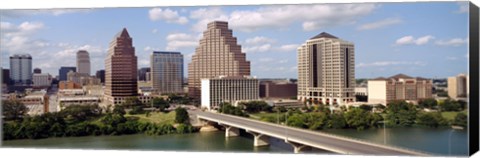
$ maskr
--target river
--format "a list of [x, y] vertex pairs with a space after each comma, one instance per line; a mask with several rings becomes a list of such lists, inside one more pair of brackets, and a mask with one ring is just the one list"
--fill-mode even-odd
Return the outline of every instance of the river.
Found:
[[[76, 137], [51, 138], [35, 140], [12, 140], [2, 142], [2, 146], [13, 147], [61, 148], [103, 149], [153, 150], [174, 151], [202, 151], [225, 152], [264, 152], [287, 153], [292, 153], [293, 150], [291, 146], [278, 139], [272, 138], [270, 140], [271, 145], [263, 147], [253, 147], [253, 140], [250, 135], [243, 132], [240, 137], [235, 137], [225, 138], [223, 131], [187, 134], [176, 134], [156, 136], [150, 136], [142, 134], [115, 136], [98, 136]], [[466, 130], [457, 130], [453, 131], [447, 128], [395, 128], [391, 129], [387, 129], [387, 144], [407, 148], [428, 152], [440, 155], [449, 155], [448, 144], [450, 132], [451, 134], [451, 154], [456, 155], [465, 156], [468, 152], [468, 142]], [[340, 129], [332, 130], [324, 130], [324, 132], [366, 140], [380, 144], [384, 144], [383, 129], [369, 129], [360, 131], [348, 129]], [[309, 151], [309, 152], [320, 153], [329, 153], [321, 150]]]

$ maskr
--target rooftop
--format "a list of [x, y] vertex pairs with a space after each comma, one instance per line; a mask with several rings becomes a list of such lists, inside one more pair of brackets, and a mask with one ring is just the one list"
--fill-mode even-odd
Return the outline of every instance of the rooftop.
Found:
[[319, 34], [309, 39], [327, 38], [331, 38], [338, 39], [337, 37], [325, 32], [323, 32]]

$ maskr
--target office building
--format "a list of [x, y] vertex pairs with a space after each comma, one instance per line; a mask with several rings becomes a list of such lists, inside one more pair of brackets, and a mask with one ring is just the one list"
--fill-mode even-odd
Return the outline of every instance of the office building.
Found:
[[448, 77], [447, 85], [448, 87], [448, 96], [453, 99], [464, 98], [468, 97], [467, 96], [468, 87], [467, 86], [468, 77], [464, 74], [459, 74], [459, 75], [451, 77]]
[[206, 78], [212, 78], [220, 76], [250, 76], [250, 62], [246, 60], [246, 54], [241, 52], [241, 46], [237, 44], [237, 39], [232, 35], [232, 31], [228, 27], [228, 22], [216, 21], [207, 24], [207, 30], [203, 32], [203, 38], [199, 40], [199, 45], [197, 46], [191, 62], [188, 66], [188, 82], [189, 96], [200, 100], [201, 79]]
[[34, 74], [41, 74], [42, 72], [43, 71], [39, 68], [35, 68], [33, 71]]
[[210, 110], [217, 110], [221, 102], [227, 102], [236, 105], [238, 102], [245, 101], [259, 100], [259, 83], [258, 79], [252, 77], [244, 76], [218, 76], [220, 77], [202, 79], [201, 82], [201, 107]]
[[76, 63], [77, 67], [77, 72], [83, 74], [90, 75], [90, 67], [91, 69], [89, 54], [86, 50], [79, 50], [77, 53], [76, 57], [77, 57]]
[[105, 70], [101, 69], [103, 70], [98, 70], [96, 73], [96, 78], [100, 79], [101, 84], [102, 83], [105, 83]]
[[355, 101], [354, 89], [356, 84], [355, 79], [355, 69], [354, 44], [350, 42], [340, 39], [328, 33], [323, 32], [308, 40], [297, 49], [298, 53], [298, 96], [297, 98], [303, 101], [308, 100], [315, 102], [332, 105], [333, 104], [343, 105]]
[[132, 44], [132, 39], [129, 34], [126, 28], [115, 35], [114, 39], [110, 42], [110, 46], [108, 50], [107, 58], [105, 60], [105, 98], [110, 104], [116, 105], [122, 103], [125, 99], [127, 97], [137, 96], [137, 57], [135, 54], [135, 49]]
[[26, 85], [30, 85], [32, 82], [32, 57], [28, 54], [16, 54], [12, 56], [10, 56], [10, 78], [14, 85], [19, 85], [21, 86]]
[[68, 72], [72, 71], [75, 72], [76, 72], [76, 67], [61, 67], [59, 70], [59, 81], [65, 81], [67, 80], [67, 76]]
[[150, 72], [150, 67], [145, 67], [138, 70], [138, 80], [141, 81], [147, 81], [146, 74], [148, 72]]
[[2, 67], [2, 73], [1, 71], [2, 75], [2, 78], [1, 76], [2, 80], [2, 84], [9, 85], [11, 83], [10, 76], [10, 70], [8, 69], [3, 69]]
[[33, 82], [33, 87], [50, 87], [52, 83], [53, 78], [52, 77], [50, 74], [44, 74], [38, 73], [34, 73], [32, 78]]
[[368, 102], [375, 104], [379, 103], [385, 105], [394, 100], [405, 100], [414, 103], [418, 103], [418, 101], [423, 99], [432, 98], [432, 81], [430, 80], [418, 77], [414, 78], [403, 74], [399, 74], [386, 78], [381, 77], [374, 79], [368, 81]]
[[82, 87], [82, 85], [78, 83], [71, 81], [60, 81], [58, 84], [58, 86], [59, 90], [68, 89], [81, 89]]
[[259, 89], [259, 93], [261, 98], [267, 98], [271, 99], [278, 98], [284, 98], [288, 99], [293, 97], [297, 98], [297, 84], [292, 82], [288, 80], [263, 80], [261, 81], [260, 82]]
[[183, 91], [182, 87], [183, 79], [183, 55], [179, 52], [171, 52], [155, 51], [151, 54], [150, 59], [151, 69], [150, 73], [152, 85], [153, 89], [157, 92], [161, 94], [168, 93], [182, 93]]

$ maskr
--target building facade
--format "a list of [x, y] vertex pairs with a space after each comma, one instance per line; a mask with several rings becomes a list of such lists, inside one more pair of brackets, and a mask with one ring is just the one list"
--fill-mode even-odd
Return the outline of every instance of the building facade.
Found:
[[126, 28], [118, 33], [110, 43], [110, 46], [108, 50], [108, 54], [105, 60], [105, 99], [110, 103], [114, 105], [119, 104], [123, 102], [125, 97], [137, 96], [137, 57], [135, 54], [135, 49], [132, 44], [132, 39], [129, 34]]
[[77, 67], [77, 72], [83, 74], [90, 75], [90, 67], [91, 69], [89, 54], [86, 50], [79, 50], [76, 55], [77, 59], [76, 61]]
[[59, 70], [59, 81], [65, 81], [67, 80], [67, 76], [68, 72], [72, 71], [75, 72], [76, 72], [77, 68], [76, 70], [76, 67], [61, 67]]
[[30, 85], [32, 82], [32, 57], [28, 54], [16, 54], [12, 56], [10, 56], [10, 78], [14, 85]]
[[355, 97], [354, 90], [356, 82], [355, 81], [355, 52], [353, 43], [342, 40], [334, 36], [324, 32], [323, 32], [309, 39], [297, 49], [298, 53], [298, 99], [304, 101], [308, 100], [325, 104], [337, 104], [341, 105], [355, 101]]
[[203, 32], [203, 37], [199, 42], [191, 61], [188, 66], [188, 82], [189, 96], [200, 100], [201, 79], [206, 78], [212, 78], [220, 76], [250, 76], [250, 62], [246, 60], [246, 54], [241, 52], [241, 46], [237, 44], [237, 38], [232, 35], [232, 31], [228, 27], [228, 22], [216, 21], [207, 24], [207, 30]]
[[96, 78], [100, 79], [101, 84], [102, 83], [105, 83], [105, 70], [100, 70], [96, 71], [96, 76], [95, 74]]
[[146, 75], [148, 75], [145, 73], [150, 72], [151, 68], [149, 67], [145, 67], [138, 70], [138, 80], [141, 81], [147, 81]]
[[244, 101], [259, 100], [259, 81], [255, 78], [245, 76], [229, 76], [227, 77], [223, 76], [214, 78], [204, 79], [201, 80], [202, 85], [201, 88], [201, 107], [209, 110], [213, 110], [218, 109], [220, 103], [224, 102], [228, 102], [232, 104], [236, 104], [237, 102]]
[[9, 85], [11, 83], [10, 76], [10, 70], [8, 69], [3, 69], [2, 67], [2, 84]]
[[262, 98], [289, 98], [296, 97], [297, 95], [297, 84], [291, 82], [287, 80], [278, 81], [274, 80], [263, 80], [265, 81], [260, 81], [259, 90], [259, 96]]
[[47, 87], [51, 86], [52, 82], [53, 79], [51, 75], [49, 74], [34, 73], [32, 78], [33, 82], [33, 86], [36, 87]]
[[459, 74], [459, 75], [451, 77], [448, 77], [447, 85], [448, 87], [448, 96], [453, 99], [464, 98], [468, 97], [467, 96], [468, 87], [467, 86], [468, 77], [464, 74]]
[[374, 79], [368, 81], [368, 103], [379, 103], [385, 105], [389, 103], [394, 100], [404, 100], [415, 103], [418, 103], [418, 101], [423, 99], [432, 98], [432, 81], [427, 79], [421, 78], [420, 77], [414, 78], [403, 74], [399, 74], [386, 78], [381, 77]]
[[166, 93], [182, 93], [183, 91], [182, 87], [183, 79], [183, 55], [179, 52], [172, 52], [154, 51], [150, 57], [151, 71], [150, 73], [152, 85], [155, 91], [161, 94]]

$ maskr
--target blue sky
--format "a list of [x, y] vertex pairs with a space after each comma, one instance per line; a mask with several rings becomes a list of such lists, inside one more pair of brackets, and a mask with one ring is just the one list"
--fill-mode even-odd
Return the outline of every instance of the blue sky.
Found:
[[[109, 43], [117, 32], [126, 27], [133, 39], [139, 67], [149, 67], [149, 56], [152, 51], [179, 51], [184, 55], [186, 68], [208, 22], [215, 20], [229, 21], [229, 25], [251, 64], [251, 74], [260, 78], [297, 78], [297, 47], [308, 39], [322, 32], [327, 32], [355, 44], [355, 52], [356, 78], [372, 78], [382, 76], [389, 76], [399, 73], [430, 78], [451, 76], [461, 73], [467, 73], [468, 55], [468, 7], [466, 2], [423, 2], [419, 3], [368, 3], [346, 4], [289, 5], [188, 7], [80, 9], [32, 10], [4, 10], [0, 11], [1, 21], [1, 40], [0, 49], [3, 67], [9, 68], [8, 56], [17, 53], [30, 53], [33, 57], [33, 66], [53, 75], [57, 75], [60, 66], [75, 66], [75, 53], [80, 49], [85, 49], [91, 53], [92, 73], [105, 67], [104, 61]], [[189, 71], [185, 70], [185, 77]]]

